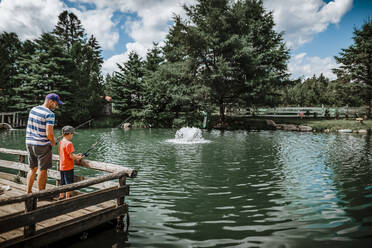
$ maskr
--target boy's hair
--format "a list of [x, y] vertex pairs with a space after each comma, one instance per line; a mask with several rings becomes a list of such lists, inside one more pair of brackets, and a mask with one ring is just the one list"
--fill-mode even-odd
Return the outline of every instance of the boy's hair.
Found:
[[62, 134], [63, 136], [66, 135], [75, 133], [75, 129], [71, 126], [64, 126], [62, 129]]

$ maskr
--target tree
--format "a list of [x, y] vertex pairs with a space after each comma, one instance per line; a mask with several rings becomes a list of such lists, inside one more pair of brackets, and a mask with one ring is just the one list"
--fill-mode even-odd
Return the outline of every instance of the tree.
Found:
[[286, 68], [286, 63], [289, 57], [288, 52], [282, 40], [281, 34], [277, 34], [273, 29], [274, 25], [272, 14], [264, 11], [262, 1], [256, 0], [235, 1], [223, 0], [198, 0], [196, 5], [184, 8], [191, 21], [182, 21], [176, 18], [175, 21], [177, 29], [173, 29], [173, 37], [168, 38], [168, 47], [180, 47], [184, 50], [185, 56], [176, 49], [168, 49], [172, 52], [168, 57], [190, 60], [191, 66], [195, 73], [195, 80], [209, 88], [210, 99], [220, 107], [220, 121], [224, 121], [225, 104], [246, 102], [253, 103], [274, 92], [276, 85], [280, 85], [287, 77]]
[[364, 102], [368, 107], [368, 111], [367, 115], [369, 119], [371, 117], [372, 93], [372, 19], [368, 19], [363, 25], [360, 29], [354, 27], [353, 37], [354, 43], [348, 48], [344, 49], [340, 52], [339, 56], [335, 56], [336, 62], [340, 64], [340, 68], [333, 69], [333, 71], [337, 76], [341, 80], [357, 86], [359, 87], [361, 93], [365, 92]]
[[56, 36], [64, 45], [69, 52], [75, 42], [82, 43], [86, 42], [85, 41], [85, 32], [81, 22], [76, 15], [65, 10], [58, 17], [58, 22], [56, 26], [55, 27], [53, 32]]
[[13, 96], [15, 95], [14, 88], [18, 87], [17, 82], [14, 77], [17, 73], [17, 69], [16, 65], [17, 59], [21, 52], [21, 42], [18, 37], [17, 34], [4, 32], [5, 33], [0, 34], [0, 111], [4, 112], [9, 110], [9, 106], [13, 106], [15, 104]]
[[132, 51], [129, 55], [128, 61], [122, 65], [118, 64], [119, 72], [115, 72], [111, 80], [111, 87], [113, 91], [112, 97], [115, 110], [116, 108], [123, 115], [135, 115], [138, 110], [142, 108], [143, 104], [143, 87], [144, 65], [142, 60], [137, 53]]
[[103, 62], [101, 55], [101, 49], [94, 35], [87, 40], [85, 31], [81, 24], [80, 20], [72, 13], [65, 11], [59, 15], [59, 20], [53, 32], [53, 34], [69, 55], [73, 61], [74, 67], [68, 72], [71, 77], [72, 81], [69, 88], [64, 96], [67, 101], [65, 108], [62, 109], [68, 118], [66, 121], [70, 121], [70, 123], [80, 123], [90, 118], [98, 116], [101, 112], [103, 101], [101, 97], [103, 94], [103, 79], [101, 75], [101, 69]]
[[70, 96], [70, 89], [73, 81], [71, 71], [74, 71], [74, 65], [72, 60], [60, 43], [56, 39], [54, 36], [49, 33], [43, 33], [40, 38], [35, 40], [35, 42], [25, 42], [24, 51], [18, 62], [18, 72], [15, 79], [19, 81], [19, 87], [14, 90], [17, 92], [18, 102], [15, 107], [24, 111], [27, 111], [34, 106], [42, 103], [46, 94], [53, 92], [60, 94], [62, 98]]

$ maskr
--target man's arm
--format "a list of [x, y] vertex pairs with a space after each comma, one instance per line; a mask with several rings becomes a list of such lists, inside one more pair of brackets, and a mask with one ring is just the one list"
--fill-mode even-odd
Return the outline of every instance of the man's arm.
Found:
[[47, 125], [46, 128], [47, 134], [47, 138], [51, 143], [52, 147], [53, 146], [57, 143], [56, 142], [54, 134], [54, 127], [51, 125]]

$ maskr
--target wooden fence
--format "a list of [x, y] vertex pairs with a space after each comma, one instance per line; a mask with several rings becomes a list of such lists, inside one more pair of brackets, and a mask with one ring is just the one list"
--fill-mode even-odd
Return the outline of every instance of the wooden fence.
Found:
[[6, 112], [0, 112], [0, 129], [3, 128], [10, 128], [25, 127], [27, 123], [27, 117], [26, 115], [19, 112], [10, 112], [4, 113]]
[[[84, 231], [108, 221], [117, 218], [117, 229], [123, 229], [124, 225], [123, 221], [124, 217], [128, 212], [128, 206], [124, 201], [126, 195], [129, 195], [129, 185], [126, 184], [126, 177], [135, 178], [138, 172], [130, 168], [95, 161], [81, 160], [77, 165], [104, 172], [104, 174], [93, 178], [88, 178], [76, 175], [74, 184], [52, 187], [43, 191], [4, 198], [0, 198], [0, 212], [6, 208], [7, 210], [18, 207], [23, 203], [25, 209], [0, 216], [0, 247], [6, 247], [16, 245], [27, 245], [33, 247], [37, 247], [49, 244], [56, 241]], [[24, 163], [27, 152], [16, 150], [0, 148], [0, 152], [8, 154], [18, 155], [18, 162], [4, 160], [0, 160], [0, 167], [8, 168], [18, 170], [20, 175], [25, 175], [28, 170], [28, 166]], [[81, 193], [76, 196], [63, 200], [42, 202], [57, 196], [61, 193], [81, 189], [94, 186], [97, 190], [91, 193]], [[55, 170], [48, 170], [48, 177], [55, 179], [58, 186], [60, 178], [59, 172]], [[58, 156], [53, 154], [53, 160], [58, 160]], [[116, 183], [111, 180], [119, 180]], [[73, 214], [74, 218], [68, 217]], [[42, 221], [44, 225], [39, 225]], [[20, 233], [20, 228], [24, 231]], [[46, 220], [54, 220], [49, 222]], [[22, 235], [15, 235], [18, 233]]]
[[335, 118], [337, 117], [342, 118], [350, 118], [363, 117], [367, 112], [367, 107], [350, 107], [344, 106], [346, 107], [334, 107], [330, 108], [326, 107], [289, 107], [267, 108], [263, 108], [251, 109], [247, 115], [266, 117], [305, 117], [303, 118], [310, 117], [318, 117], [322, 118], [326, 117]]

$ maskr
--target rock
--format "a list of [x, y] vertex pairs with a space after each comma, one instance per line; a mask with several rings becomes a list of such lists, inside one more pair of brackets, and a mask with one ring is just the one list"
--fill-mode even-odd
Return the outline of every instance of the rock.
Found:
[[350, 129], [341, 129], [339, 130], [338, 131], [338, 132], [343, 133], [352, 133], [352, 130]]
[[124, 129], [127, 129], [131, 127], [131, 123], [124, 123], [123, 126]]
[[300, 126], [302, 125], [298, 126], [299, 130], [303, 132], [311, 132], [312, 131], [312, 127], [306, 126]]
[[367, 134], [369, 132], [367, 131], [369, 130], [362, 129], [358, 130], [358, 134], [359, 133]]
[[266, 120], [266, 123], [268, 126], [276, 128], [277, 125], [274, 121], [270, 120]]

